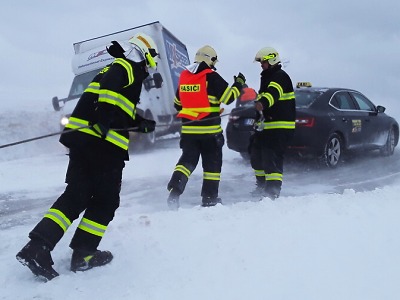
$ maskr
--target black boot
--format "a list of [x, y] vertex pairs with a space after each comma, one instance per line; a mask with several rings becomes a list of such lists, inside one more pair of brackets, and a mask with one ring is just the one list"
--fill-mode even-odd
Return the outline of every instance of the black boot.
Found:
[[257, 185], [255, 189], [254, 190], [250, 192], [252, 198], [255, 198], [262, 199], [264, 194], [264, 187], [262, 186]]
[[221, 198], [215, 197], [210, 197], [204, 196], [206, 197], [202, 197], [202, 207], [209, 207], [214, 206], [220, 203], [222, 203]]
[[53, 268], [54, 263], [51, 256], [49, 246], [43, 242], [39, 240], [32, 240], [25, 245], [25, 246], [16, 256], [17, 260], [22, 264], [28, 267], [34, 275], [42, 278], [46, 281], [53, 279], [59, 275]]
[[270, 186], [266, 186], [263, 193], [263, 197], [265, 198], [269, 198], [270, 200], [274, 200], [278, 198], [279, 198], [280, 193], [281, 189], [280, 186], [276, 185], [268, 185]]
[[167, 200], [167, 202], [169, 209], [174, 210], [178, 210], [179, 206], [180, 206], [179, 201], [180, 193], [179, 193], [173, 189], [171, 189], [170, 192], [169, 196]]
[[74, 272], [79, 271], [84, 271], [107, 264], [113, 259], [113, 254], [109, 251], [102, 251], [98, 250], [92, 253], [86, 251], [74, 250], [72, 256], [70, 269]]

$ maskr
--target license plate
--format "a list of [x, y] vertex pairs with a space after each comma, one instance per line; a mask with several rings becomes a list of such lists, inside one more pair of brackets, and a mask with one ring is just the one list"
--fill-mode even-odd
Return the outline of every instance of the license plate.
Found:
[[248, 118], [244, 119], [244, 125], [248, 126], [252, 126], [253, 125], [255, 120], [251, 118]]

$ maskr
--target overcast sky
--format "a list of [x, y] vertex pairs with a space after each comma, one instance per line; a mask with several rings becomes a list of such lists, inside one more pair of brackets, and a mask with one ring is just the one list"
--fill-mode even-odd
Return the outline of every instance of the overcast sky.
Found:
[[274, 46], [280, 53], [282, 60], [289, 62], [285, 69], [291, 76], [294, 83], [298, 81], [310, 81], [316, 86], [338, 86], [358, 89], [377, 104], [387, 105], [388, 111], [398, 109], [400, 78], [400, 30], [398, 12], [400, 8], [400, 2], [396, 0], [386, 0], [365, 2], [350, 0], [324, 1], [295, 0], [269, 1], [239, 0], [223, 1], [208, 0], [198, 1], [166, 1], [162, 0], [138, 1], [71, 0], [62, 2], [46, 0], [34, 1], [7, 1], [0, 10], [0, 40], [1, 54], [0, 101], [7, 101], [10, 97], [17, 101], [15, 105], [29, 102], [51, 109], [51, 96], [66, 97], [72, 78], [71, 61], [73, 53], [72, 43], [153, 22], [158, 20], [187, 46], [191, 60], [199, 47], [209, 44], [215, 48], [219, 57], [218, 71], [228, 82], [232, 82], [232, 77], [240, 71], [247, 77], [249, 85], [258, 89], [260, 68], [259, 64], [253, 62], [255, 54], [261, 47]]

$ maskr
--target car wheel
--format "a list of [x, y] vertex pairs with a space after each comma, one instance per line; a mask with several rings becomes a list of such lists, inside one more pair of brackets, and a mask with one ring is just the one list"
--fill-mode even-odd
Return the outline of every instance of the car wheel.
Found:
[[396, 139], [395, 134], [395, 130], [392, 128], [389, 129], [387, 140], [385, 144], [380, 150], [380, 154], [383, 156], [389, 156], [393, 155], [395, 147]]
[[342, 154], [342, 140], [340, 136], [338, 134], [334, 133], [328, 139], [321, 157], [321, 162], [325, 165], [330, 168], [334, 168], [337, 167], [340, 162]]

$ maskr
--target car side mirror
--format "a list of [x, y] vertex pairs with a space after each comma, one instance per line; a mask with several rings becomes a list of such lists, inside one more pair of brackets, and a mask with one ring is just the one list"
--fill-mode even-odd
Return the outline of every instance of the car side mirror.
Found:
[[145, 79], [143, 83], [144, 87], [147, 91], [153, 88], [157, 88], [157, 89], [162, 87], [163, 79], [161, 74], [159, 73], [155, 73]]
[[162, 75], [159, 73], [154, 73], [153, 75], [153, 79], [155, 88], [161, 88], [163, 81]]
[[384, 113], [386, 109], [384, 106], [378, 105], [377, 108], [377, 112], [380, 113]]
[[52, 104], [55, 111], [60, 111], [60, 109], [59, 100], [57, 96], [54, 96], [52, 99]]

